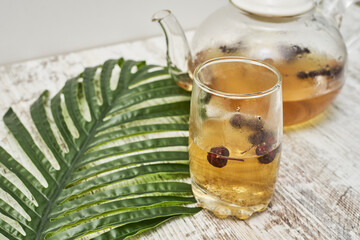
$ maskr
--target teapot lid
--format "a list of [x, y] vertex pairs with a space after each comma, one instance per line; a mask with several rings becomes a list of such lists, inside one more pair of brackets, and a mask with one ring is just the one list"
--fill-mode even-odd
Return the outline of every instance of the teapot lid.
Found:
[[257, 15], [279, 17], [293, 16], [301, 14], [306, 12], [310, 10], [314, 7], [314, 0], [230, 0], [233, 4], [243, 10]]

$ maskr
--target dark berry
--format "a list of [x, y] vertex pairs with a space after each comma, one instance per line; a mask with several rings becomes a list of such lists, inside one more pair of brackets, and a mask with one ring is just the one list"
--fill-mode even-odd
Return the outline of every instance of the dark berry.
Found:
[[309, 49], [305, 47], [306, 48], [302, 48], [296, 45], [291, 45], [293, 46], [282, 46], [280, 50], [285, 60], [289, 61], [293, 61], [297, 57], [301, 56], [305, 54], [309, 54], [311, 53]]
[[262, 144], [258, 146], [257, 145], [256, 151], [256, 155], [260, 156], [266, 154], [270, 151], [270, 145], [269, 145], [265, 143]]
[[289, 50], [295, 54], [301, 54], [302, 53], [302, 49], [298, 46], [297, 45], [293, 45], [292, 47], [291, 45], [291, 50]]
[[343, 68], [342, 66], [337, 66], [333, 68], [330, 70], [330, 75], [333, 77], [338, 77], [339, 74], [340, 76], [341, 72], [342, 74]]
[[249, 142], [254, 145], [258, 145], [262, 143], [263, 143], [270, 146], [270, 147], [277, 142], [277, 140], [273, 133], [264, 130], [260, 130], [260, 131], [254, 133], [248, 137]]
[[246, 123], [246, 120], [240, 115], [242, 114], [235, 114], [234, 116], [230, 118], [230, 123], [234, 128], [238, 128], [238, 129], [243, 127]]
[[248, 137], [249, 142], [254, 145], [258, 145], [264, 141], [265, 133], [266, 132], [262, 130], [257, 132], [256, 132]]
[[343, 69], [341, 66], [337, 66], [330, 69], [329, 68], [328, 64], [325, 68], [317, 70], [309, 71], [308, 73], [304, 72], [299, 72], [297, 73], [297, 77], [301, 79], [304, 79], [309, 77], [314, 78], [318, 76], [322, 76], [335, 77], [341, 73]]
[[275, 143], [276, 143], [277, 140], [273, 132], [268, 131], [264, 131], [264, 138], [263, 140], [266, 144], [271, 146], [272, 145]]
[[319, 75], [328, 76], [332, 75], [331, 74], [331, 71], [327, 69], [323, 69], [319, 70]]
[[258, 158], [258, 161], [263, 164], [268, 164], [272, 162], [275, 158], [277, 153], [280, 149], [280, 145], [279, 147]]
[[220, 46], [219, 48], [224, 54], [227, 50], [227, 47], [225, 46]]
[[263, 123], [261, 118], [260, 116], [253, 119], [247, 121], [247, 125], [251, 130], [258, 131], [262, 129], [263, 129]]
[[265, 140], [266, 144], [271, 146], [275, 144], [277, 141], [276, 137], [272, 134], [271, 133], [267, 133], [266, 138], [265, 136]]
[[305, 79], [309, 77], [309, 75], [305, 72], [302, 71], [297, 73], [297, 77], [300, 79]]
[[308, 77], [314, 78], [319, 75], [320, 75], [319, 71], [315, 70], [314, 71], [310, 71], [308, 75], [310, 76]]
[[310, 52], [310, 50], [309, 49], [305, 47], [304, 49], [303, 47], [303, 53], [309, 54]]
[[221, 168], [227, 165], [227, 158], [229, 155], [229, 151], [226, 147], [222, 146], [220, 146], [218, 147], [211, 148], [210, 152], [208, 153], [207, 158], [208, 162], [215, 167]]
[[274, 159], [276, 155], [276, 153], [270, 152], [269, 153], [262, 156], [258, 158], [258, 161], [263, 164], [267, 164], [271, 163]]
[[218, 48], [222, 51], [220, 52], [227, 53], [233, 53], [237, 51], [237, 48], [235, 47], [228, 47], [224, 45], [222, 46], [221, 46]]

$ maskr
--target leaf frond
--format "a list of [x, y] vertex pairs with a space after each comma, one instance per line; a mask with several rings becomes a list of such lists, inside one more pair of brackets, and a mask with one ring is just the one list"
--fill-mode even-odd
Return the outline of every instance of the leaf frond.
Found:
[[[10, 107], [2, 119], [21, 152], [15, 155], [0, 145], [0, 235], [9, 239], [123, 239], [153, 228], [173, 218], [197, 213], [200, 208], [190, 206], [197, 202], [192, 195], [191, 186], [184, 181], [189, 175], [187, 144], [190, 94], [178, 87], [168, 73], [168, 69], [157, 65], [149, 65], [142, 61], [125, 60], [124, 58], [107, 60], [103, 65], [86, 68], [83, 73], [67, 81], [62, 89], [51, 98], [49, 91], [44, 91], [31, 106], [30, 111], [33, 127], [27, 126]], [[23, 165], [14, 157], [19, 155], [28, 160], [32, 169]]]

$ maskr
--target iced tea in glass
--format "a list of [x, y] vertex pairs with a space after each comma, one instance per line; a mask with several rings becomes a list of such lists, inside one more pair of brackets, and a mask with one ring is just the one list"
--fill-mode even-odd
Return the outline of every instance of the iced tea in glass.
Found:
[[272, 197], [278, 172], [281, 153], [282, 125], [282, 102], [281, 77], [278, 71], [267, 63], [240, 57], [220, 57], [205, 62], [197, 67], [194, 73], [194, 82], [191, 101], [189, 143], [190, 169], [193, 191], [195, 196], [201, 206], [211, 211], [218, 217], [236, 216], [241, 219], [249, 218], [254, 212], [260, 212], [266, 209]]

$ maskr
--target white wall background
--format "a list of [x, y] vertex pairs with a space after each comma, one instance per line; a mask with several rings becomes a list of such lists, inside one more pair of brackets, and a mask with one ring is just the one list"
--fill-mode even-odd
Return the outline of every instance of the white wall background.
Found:
[[161, 9], [170, 9], [177, 17], [185, 29], [192, 29], [199, 25], [204, 18], [220, 6], [227, 4], [228, 0], [0, 0], [0, 65], [46, 56], [111, 44], [153, 36], [162, 34], [158, 25], [151, 22], [152, 14]]

